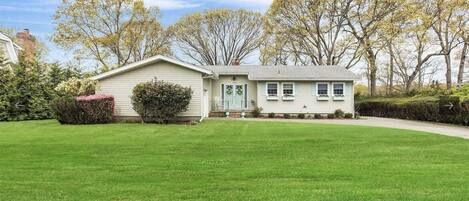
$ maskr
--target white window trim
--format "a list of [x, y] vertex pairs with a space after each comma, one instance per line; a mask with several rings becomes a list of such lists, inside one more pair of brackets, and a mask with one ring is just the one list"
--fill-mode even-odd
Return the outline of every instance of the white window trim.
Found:
[[[345, 82], [333, 82], [332, 84], [331, 91], [334, 97], [335, 96], [345, 96], [346, 91], [345, 90]], [[343, 88], [343, 94], [335, 94], [334, 89], [334, 85], [337, 84], [342, 84]]]
[[[278, 97], [279, 95], [280, 87], [279, 82], [266, 82], [265, 87], [265, 93], [267, 97]], [[270, 84], [276, 84], [277, 86], [277, 95], [275, 96], [269, 96], [268, 91], [268, 85]]]
[[328, 89], [327, 93], [327, 96], [330, 96], [331, 92], [330, 94], [330, 83], [326, 82], [316, 82], [316, 86], [315, 90], [316, 90], [315, 92], [316, 96], [320, 96], [318, 92], [319, 88], [318, 87], [319, 84], [326, 84], [327, 86], [327, 91]]
[[285, 96], [283, 89], [284, 91], [284, 84], [292, 84], [292, 89], [293, 91], [292, 96], [294, 97], [296, 94], [296, 87], [294, 82], [282, 82], [282, 87], [281, 92], [282, 96]]

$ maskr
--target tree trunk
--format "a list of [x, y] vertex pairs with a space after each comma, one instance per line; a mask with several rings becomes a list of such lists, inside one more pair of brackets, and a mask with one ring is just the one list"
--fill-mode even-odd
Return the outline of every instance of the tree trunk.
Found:
[[371, 96], [375, 96], [376, 94], [376, 85], [377, 73], [376, 58], [374, 53], [373, 50], [369, 49], [367, 49], [366, 52], [366, 57], [368, 64], [368, 71], [369, 73], [368, 77], [369, 81], [369, 92]]
[[405, 93], [408, 93], [410, 90], [412, 86], [413, 80], [414, 79], [416, 78], [413, 78], [409, 77], [409, 78], [405, 83], [405, 87], [404, 85], [405, 89]]
[[448, 90], [451, 89], [452, 85], [452, 76], [451, 59], [450, 55], [449, 53], [445, 55], [446, 69], [446, 85]]
[[388, 73], [388, 84], [387, 95], [392, 94], [393, 86], [394, 68], [393, 51], [391, 44], [390, 42], [388, 45], [390, 57]]
[[469, 45], [469, 43], [465, 42], [462, 51], [460, 61], [458, 75], [457, 81], [458, 85], [462, 84], [464, 76], [464, 70], [466, 57], [467, 49]]
[[376, 65], [374, 59], [369, 65], [370, 70], [369, 71], [369, 89], [371, 97], [376, 95], [376, 88], [377, 70]]
[[422, 70], [419, 70], [418, 73], [418, 83], [417, 87], [420, 88], [423, 86], [423, 74]]

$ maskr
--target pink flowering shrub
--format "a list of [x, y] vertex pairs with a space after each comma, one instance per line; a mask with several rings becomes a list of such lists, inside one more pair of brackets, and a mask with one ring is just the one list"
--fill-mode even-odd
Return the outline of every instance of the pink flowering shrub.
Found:
[[60, 98], [56, 100], [52, 103], [52, 108], [59, 122], [65, 124], [87, 124], [108, 123], [114, 121], [114, 97], [110, 95], [100, 94], [85, 96], [81, 96], [73, 98], [67, 97]]
[[95, 94], [93, 95], [85, 96], [81, 96], [75, 97], [75, 100], [80, 101], [89, 101], [102, 100], [107, 99], [112, 100], [115, 98], [111, 95], [103, 94]]

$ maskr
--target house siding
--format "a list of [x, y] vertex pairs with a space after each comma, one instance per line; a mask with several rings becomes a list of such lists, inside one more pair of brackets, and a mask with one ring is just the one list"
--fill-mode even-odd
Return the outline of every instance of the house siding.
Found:
[[188, 111], [181, 113], [181, 117], [201, 117], [202, 113], [202, 107], [203, 79], [201, 73], [172, 63], [162, 61], [151, 64], [136, 69], [99, 80], [99, 86], [98, 93], [110, 94], [114, 96], [115, 100], [115, 110], [116, 116], [134, 117], [139, 115], [133, 110], [131, 101], [132, 91], [135, 86], [139, 83], [153, 80], [154, 78], [165, 81], [181, 85], [187, 87], [191, 87], [193, 92]]
[[281, 99], [282, 89], [282, 81], [267, 81], [270, 82], [279, 82], [279, 100], [272, 101], [267, 99], [266, 92], [266, 81], [259, 81], [257, 84], [258, 95], [257, 99], [259, 106], [263, 108], [262, 113], [311, 113], [309, 114], [319, 113], [324, 114], [329, 113], [333, 113], [336, 109], [340, 109], [347, 113], [353, 113], [354, 111], [353, 82], [349, 81], [340, 83], [345, 83], [344, 94], [344, 101], [338, 101], [332, 100], [332, 83], [341, 82], [339, 81], [320, 81], [321, 83], [326, 82], [329, 84], [329, 100], [325, 101], [318, 101], [316, 93], [316, 82], [312, 81], [284, 81], [290, 83], [295, 83], [295, 99], [291, 101], [285, 101]]

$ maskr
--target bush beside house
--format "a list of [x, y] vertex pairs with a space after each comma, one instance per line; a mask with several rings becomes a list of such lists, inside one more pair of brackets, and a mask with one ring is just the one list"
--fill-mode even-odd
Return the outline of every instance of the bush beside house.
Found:
[[180, 85], [162, 81], [151, 81], [147, 82], [141, 83], [134, 87], [132, 98], [131, 98], [134, 110], [136, 111], [144, 122], [159, 123], [166, 123], [175, 122], [179, 113], [187, 111], [192, 95], [192, 90], [188, 87], [184, 87]]
[[114, 97], [109, 95], [97, 94], [98, 95], [82, 96], [76, 97], [66, 96], [55, 99], [51, 104], [51, 107], [58, 121], [63, 124], [91, 124], [108, 123], [114, 121]]

